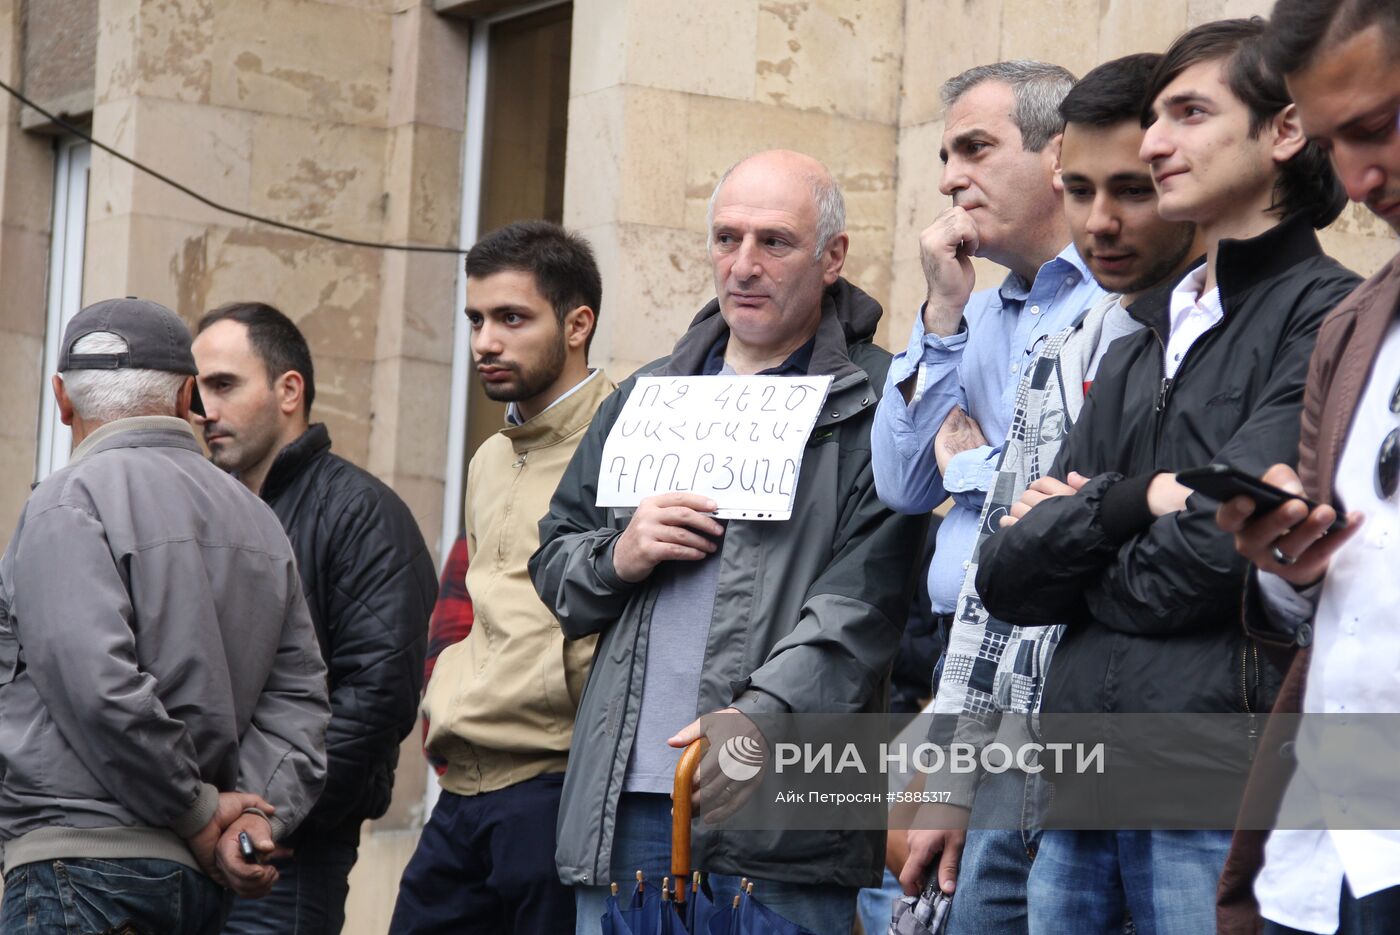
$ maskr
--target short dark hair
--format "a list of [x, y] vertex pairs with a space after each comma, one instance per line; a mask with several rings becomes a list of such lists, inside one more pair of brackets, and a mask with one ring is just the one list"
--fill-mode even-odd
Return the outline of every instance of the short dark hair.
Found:
[[[1255, 139], [1278, 113], [1293, 103], [1280, 74], [1266, 66], [1263, 56], [1264, 21], [1258, 16], [1209, 22], [1180, 35], [1163, 56], [1153, 74], [1143, 106], [1141, 121], [1146, 128], [1157, 119], [1152, 106], [1157, 96], [1186, 69], [1203, 61], [1222, 60], [1228, 88], [1250, 110], [1250, 136]], [[1270, 210], [1284, 217], [1304, 213], [1315, 228], [1325, 227], [1338, 217], [1346, 203], [1346, 194], [1323, 150], [1309, 140], [1293, 158], [1280, 165]]]
[[[533, 275], [538, 292], [549, 302], [561, 324], [570, 310], [585, 305], [593, 310], [596, 322], [600, 309], [602, 294], [601, 278], [592, 249], [586, 240], [556, 224], [545, 220], [528, 220], [511, 223], [488, 234], [476, 242], [466, 256], [465, 268], [468, 278], [482, 278], [506, 271], [524, 272]], [[591, 332], [585, 344], [585, 355], [594, 336]]]
[[205, 314], [198, 322], [196, 333], [201, 333], [215, 323], [227, 320], [243, 324], [247, 329], [250, 344], [267, 371], [269, 384], [288, 371], [295, 371], [303, 377], [303, 414], [309, 417], [315, 394], [314, 368], [309, 348], [304, 336], [291, 319], [271, 305], [259, 302], [236, 302], [223, 305]]
[[1139, 118], [1154, 70], [1163, 56], [1157, 53], [1137, 53], [1103, 63], [1085, 74], [1070, 90], [1060, 104], [1059, 110], [1064, 122], [1104, 128]]
[[1264, 58], [1270, 68], [1284, 76], [1310, 67], [1320, 49], [1340, 43], [1375, 24], [1381, 25], [1393, 54], [1400, 56], [1400, 4], [1393, 0], [1278, 0], [1271, 15], [1264, 41]]

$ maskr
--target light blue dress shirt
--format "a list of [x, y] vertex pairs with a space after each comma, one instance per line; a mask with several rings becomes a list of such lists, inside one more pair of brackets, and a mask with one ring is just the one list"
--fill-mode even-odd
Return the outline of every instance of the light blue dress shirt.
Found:
[[[978, 517], [1009, 429], [1022, 370], [1032, 361], [1041, 341], [1069, 326], [1104, 295], [1072, 244], [1039, 269], [1033, 284], [1010, 272], [998, 288], [974, 292], [964, 310], [964, 329], [946, 338], [926, 333], [921, 314], [916, 316], [908, 347], [893, 359], [872, 428], [872, 464], [880, 500], [897, 512], [915, 514], [929, 511], [950, 496], [954, 503], [939, 529], [927, 586], [935, 614], [952, 613], [977, 534]], [[960, 405], [978, 424], [988, 444], [952, 457], [946, 476], [940, 474], [932, 441], [954, 404]], [[914, 397], [907, 405], [897, 386], [917, 373]]]

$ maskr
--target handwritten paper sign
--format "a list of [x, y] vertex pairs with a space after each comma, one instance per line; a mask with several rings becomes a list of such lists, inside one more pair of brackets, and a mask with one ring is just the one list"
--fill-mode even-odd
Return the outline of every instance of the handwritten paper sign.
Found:
[[643, 498], [665, 492], [690, 492], [710, 497], [718, 504], [717, 517], [732, 519], [786, 520], [790, 517], [804, 450], [829, 387], [831, 377], [724, 376], [640, 377], [605, 442], [598, 488], [597, 506], [636, 507]]

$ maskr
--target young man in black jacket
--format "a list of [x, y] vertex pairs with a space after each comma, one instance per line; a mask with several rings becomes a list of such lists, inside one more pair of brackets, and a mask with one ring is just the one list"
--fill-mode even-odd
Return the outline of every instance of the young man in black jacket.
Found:
[[[1018, 624], [1066, 624], [1044, 687], [1046, 713], [1219, 713], [1267, 710], [1279, 678], [1246, 642], [1237, 621], [1246, 564], [1214, 522], [1213, 505], [1175, 482], [1175, 472], [1215, 461], [1258, 474], [1271, 463], [1295, 461], [1303, 383], [1317, 328], [1359, 279], [1323, 254], [1313, 230], [1332, 222], [1345, 200], [1323, 154], [1305, 140], [1283, 83], [1261, 67], [1261, 20], [1224, 20], [1192, 29], [1173, 44], [1152, 76], [1141, 156], [1151, 167], [1163, 218], [1196, 222], [1207, 248], [1207, 262], [1187, 275], [1171, 294], [1134, 304], [1132, 312], [1147, 328], [1119, 342], [1103, 363], [1080, 418], [1048, 476], [1033, 484], [981, 551], [977, 588], [990, 613]], [[1229, 831], [1051, 831], [1044, 834], [1029, 880], [1030, 931], [1121, 932], [1125, 908], [1142, 932], [1190, 934], [1214, 928], [1214, 892], [1230, 840]]]
[[324, 792], [290, 844], [294, 856], [278, 863], [281, 878], [269, 896], [257, 903], [236, 900], [225, 933], [337, 933], [343, 925], [349, 873], [356, 859], [361, 823], [384, 814], [390, 800], [400, 743], [414, 726], [422, 683], [427, 625], [438, 587], [431, 556], [410, 510], [391, 489], [367, 472], [333, 454], [325, 425], [308, 423], [316, 385], [308, 344], [293, 322], [275, 308], [261, 303], [235, 303], [212, 310], [200, 322], [193, 348], [203, 406], [203, 434], [214, 464], [230, 472], [273, 508], [289, 537], [328, 672], [331, 718], [326, 738], [328, 769]]

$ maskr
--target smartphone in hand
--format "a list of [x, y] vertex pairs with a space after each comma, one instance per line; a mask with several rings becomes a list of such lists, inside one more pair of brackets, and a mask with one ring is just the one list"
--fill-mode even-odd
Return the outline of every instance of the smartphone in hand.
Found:
[[[1175, 479], [1181, 484], [1222, 503], [1238, 496], [1247, 497], [1255, 503], [1255, 515], [1263, 515], [1281, 506], [1289, 500], [1300, 500], [1308, 506], [1310, 512], [1318, 508], [1318, 504], [1301, 495], [1291, 493], [1231, 466], [1220, 464], [1213, 464], [1203, 467], [1178, 472]], [[1336, 519], [1328, 528], [1329, 533], [1347, 527], [1345, 515], [1338, 509]]]

